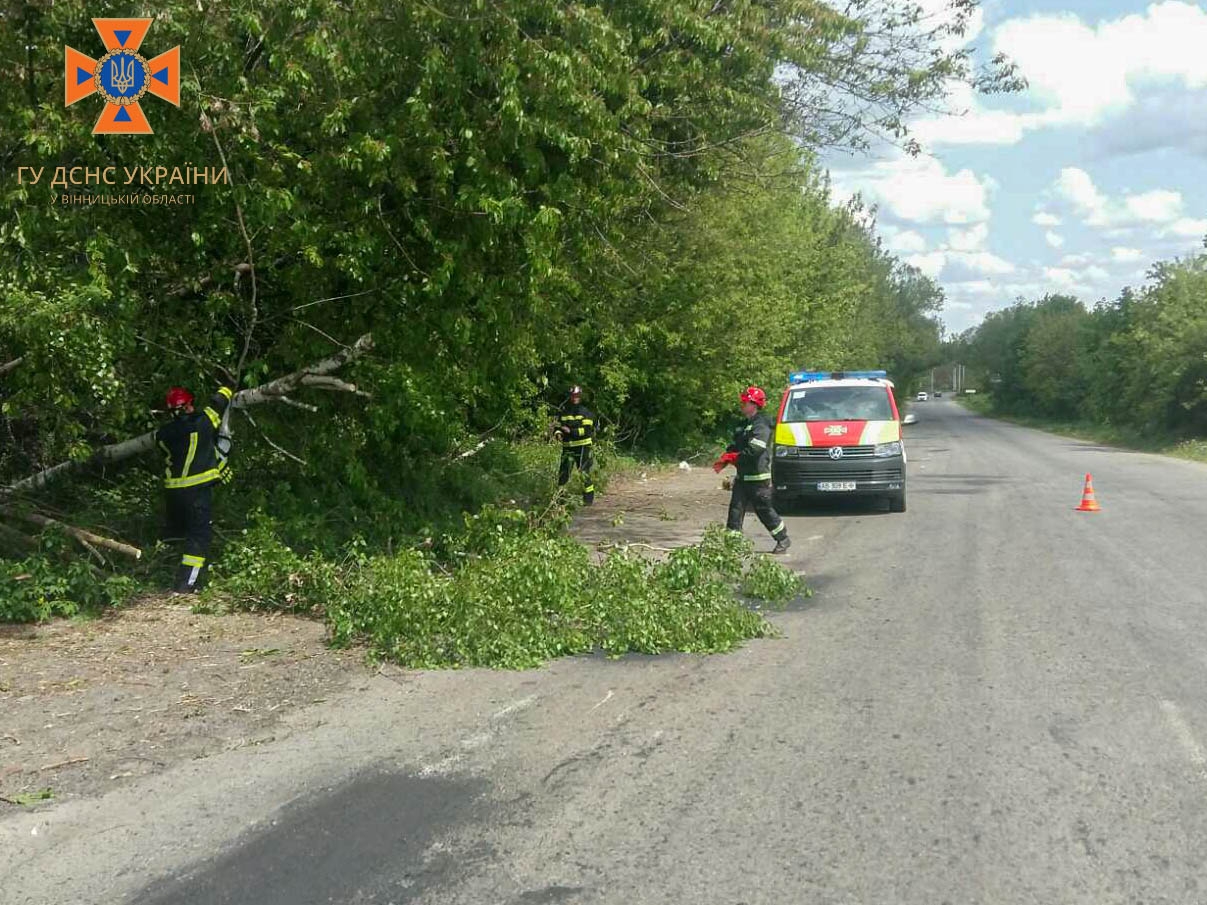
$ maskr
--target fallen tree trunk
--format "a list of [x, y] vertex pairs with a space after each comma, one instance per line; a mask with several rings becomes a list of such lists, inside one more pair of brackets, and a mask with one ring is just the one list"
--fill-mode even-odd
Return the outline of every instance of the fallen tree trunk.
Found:
[[20, 356], [15, 359], [4, 363], [0, 363], [0, 376], [19, 366], [24, 360], [24, 356]]
[[[289, 402], [288, 393], [306, 385], [307, 378], [320, 377], [330, 374], [373, 348], [372, 334], [365, 334], [354, 343], [337, 353], [310, 366], [253, 388], [246, 389], [235, 394], [231, 406], [236, 408], [276, 401]], [[78, 472], [90, 467], [121, 461], [152, 450], [154, 446], [154, 431], [130, 439], [99, 448], [87, 459], [65, 461], [0, 489], [0, 497], [16, 493], [37, 491], [64, 475]], [[322, 388], [328, 390], [341, 388], [327, 382]], [[347, 384], [351, 392], [358, 392], [352, 384]]]
[[137, 560], [142, 557], [142, 550], [132, 546], [59, 521], [37, 513], [24, 513], [8, 508], [0, 508], [0, 512], [7, 516], [21, 519], [43, 527], [56, 527], [77, 540], [86, 547], [95, 546], [119, 553]]

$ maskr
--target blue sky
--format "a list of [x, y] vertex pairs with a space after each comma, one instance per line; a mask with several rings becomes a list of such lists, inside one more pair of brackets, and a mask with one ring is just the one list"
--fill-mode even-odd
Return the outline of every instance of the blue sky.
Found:
[[[1207, 231], [1207, 0], [1062, 0], [985, 0], [967, 36], [979, 59], [1000, 51], [1007, 53], [1031, 84], [1023, 95], [978, 98], [956, 85], [948, 104], [955, 115], [918, 117], [912, 125], [927, 153], [912, 159], [890, 149], [865, 158], [834, 158], [828, 161], [839, 197], [857, 192], [877, 207], [878, 228], [893, 252], [938, 280], [947, 296], [944, 323], [954, 333], [976, 324], [989, 311], [1049, 292], [1071, 293], [1089, 304], [1143, 283], [1150, 264], [1201, 251]], [[940, 15], [948, 0], [914, 0]]]

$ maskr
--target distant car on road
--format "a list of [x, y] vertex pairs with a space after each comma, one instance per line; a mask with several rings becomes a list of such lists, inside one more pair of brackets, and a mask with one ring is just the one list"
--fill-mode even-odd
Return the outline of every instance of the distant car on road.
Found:
[[942, 392], [936, 391], [934, 394], [934, 398], [937, 399], [942, 397]]
[[924, 391], [917, 393], [917, 401], [922, 402], [928, 401], [928, 394]]

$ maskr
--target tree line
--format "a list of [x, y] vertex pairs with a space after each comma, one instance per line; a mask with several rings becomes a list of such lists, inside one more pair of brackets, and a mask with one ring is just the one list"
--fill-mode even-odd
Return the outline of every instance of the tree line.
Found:
[[983, 323], [960, 337], [952, 353], [966, 361], [992, 393], [994, 404], [1006, 413], [1035, 414], [1058, 419], [1087, 421], [1142, 432], [1154, 438], [1190, 438], [1207, 436], [1207, 255], [1198, 255], [1154, 264], [1142, 289], [1125, 288], [1117, 298], [1088, 307], [1073, 296], [1054, 294], [989, 314]]
[[[143, 536], [155, 470], [96, 455], [155, 426], [164, 388], [179, 383], [205, 394], [222, 368], [237, 372], [241, 390], [261, 387], [371, 340], [372, 354], [342, 357], [347, 368], [323, 382], [298, 379], [234, 415], [237, 476], [227, 517], [246, 520], [254, 510], [292, 514], [297, 536], [316, 543], [339, 524], [344, 538], [369, 522], [480, 502], [461, 458], [488, 436], [513, 441], [538, 436], [571, 381], [585, 385], [609, 439], [633, 449], [680, 454], [715, 436], [746, 383], [778, 387], [793, 367], [886, 367], [907, 383], [939, 356], [939, 287], [883, 250], [867, 210], [833, 202], [818, 153], [888, 138], [908, 145], [908, 114], [939, 102], [954, 78], [993, 92], [1018, 85], [1005, 60], [977, 69], [967, 50], [950, 50], [977, 4], [961, 0], [939, 21], [905, 0], [838, 9], [819, 0], [489, 0], [236, 2], [216, 8], [173, 0], [158, 5], [142, 51], [147, 57], [181, 45], [181, 107], [145, 98], [153, 136], [92, 136], [99, 99], [63, 107], [63, 44], [101, 57], [94, 3], [0, 4], [0, 61], [12, 76], [0, 84], [0, 193], [9, 216], [0, 224], [0, 487], [22, 487], [1, 499]], [[189, 186], [194, 203], [167, 207], [56, 204], [49, 181], [17, 180], [17, 168], [185, 167], [226, 168], [230, 183]], [[28, 478], [69, 462], [62, 486], [33, 488]], [[504, 474], [514, 465], [502, 452], [473, 458]]]

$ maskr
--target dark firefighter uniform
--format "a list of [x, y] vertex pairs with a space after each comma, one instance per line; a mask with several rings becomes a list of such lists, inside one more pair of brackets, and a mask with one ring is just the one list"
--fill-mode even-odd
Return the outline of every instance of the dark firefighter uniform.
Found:
[[233, 396], [232, 390], [224, 385], [214, 394], [202, 412], [178, 411], [174, 419], [156, 432], [155, 440], [167, 459], [164, 480], [167, 509], [167, 535], [170, 540], [184, 539], [184, 550], [177, 573], [175, 591], [188, 593], [197, 590], [204, 572], [212, 531], [211, 523], [213, 487], [215, 483], [226, 479], [226, 456], [219, 456], [218, 441], [222, 416]]
[[737, 475], [734, 481], [728, 515], [727, 526], [730, 530], [741, 531], [746, 512], [752, 507], [764, 526], [777, 541], [777, 551], [786, 547], [788, 537], [786, 525], [774, 509], [772, 501], [771, 468], [771, 447], [773, 431], [770, 421], [760, 412], [751, 417], [746, 424], [735, 431], [733, 442], [727, 448], [727, 452], [737, 454]]
[[591, 474], [593, 437], [595, 433], [595, 415], [574, 398], [578, 394], [572, 394], [572, 400], [559, 417], [558, 426], [562, 444], [562, 451], [558, 481], [559, 487], [568, 483], [573, 466], [582, 471], [584, 486], [583, 497], [584, 504], [592, 505], [594, 497], [594, 486]]

